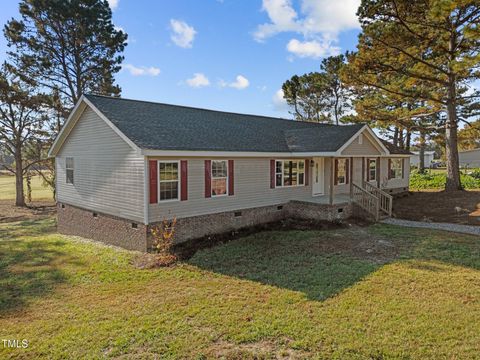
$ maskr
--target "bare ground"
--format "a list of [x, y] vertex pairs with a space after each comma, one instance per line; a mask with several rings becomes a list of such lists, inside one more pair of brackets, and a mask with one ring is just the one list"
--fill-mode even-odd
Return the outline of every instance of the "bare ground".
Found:
[[395, 217], [403, 219], [420, 221], [443, 222], [480, 226], [480, 190], [471, 190], [469, 191], [459, 191], [451, 193], [442, 191], [434, 191], [412, 192], [410, 196], [395, 199], [393, 212]]
[[26, 207], [19, 207], [15, 206], [13, 200], [0, 200], [0, 223], [37, 219], [54, 215], [56, 210], [55, 203], [52, 201], [44, 200], [46, 201], [35, 201], [31, 203]]

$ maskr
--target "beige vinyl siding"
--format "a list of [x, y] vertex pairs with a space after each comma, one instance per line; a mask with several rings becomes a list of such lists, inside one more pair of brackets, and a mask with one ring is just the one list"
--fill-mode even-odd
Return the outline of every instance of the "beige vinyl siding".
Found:
[[374, 140], [370, 134], [366, 131], [364, 131], [360, 134], [364, 137], [361, 145], [360, 143], [358, 134], [356, 138], [352, 139], [354, 140], [342, 151], [342, 155], [351, 156], [355, 156], [370, 155], [368, 156], [380, 155], [380, 151], [378, 149], [374, 144]]
[[476, 168], [480, 167], [480, 149], [474, 149], [476, 150], [461, 152], [459, 153], [459, 157], [460, 165], [463, 167]]
[[409, 186], [410, 164], [410, 157], [403, 157], [404, 171], [404, 177], [400, 179], [388, 179], [388, 157], [383, 157], [380, 161], [381, 166], [380, 167], [380, 186], [383, 188], [400, 188]]
[[174, 216], [180, 218], [199, 215], [216, 213], [285, 203], [291, 200], [308, 200], [312, 198], [311, 179], [308, 186], [288, 187], [270, 189], [270, 158], [234, 158], [234, 189], [235, 195], [205, 198], [205, 178], [204, 159], [190, 158], [188, 162], [188, 200], [154, 204], [149, 204], [149, 218], [150, 222], [160, 221], [165, 218], [170, 218]]
[[[361, 185], [362, 158], [353, 158], [353, 172], [352, 177], [349, 176], [349, 184], [334, 185], [334, 194], [350, 194], [350, 184], [353, 176], [353, 183]], [[332, 162], [331, 158], [325, 158], [325, 183], [326, 195], [329, 195], [330, 183], [330, 171]], [[352, 164], [352, 158], [344, 158], [349, 160], [350, 164]]]
[[[87, 107], [66, 140], [56, 159], [57, 177], [57, 195], [58, 201], [90, 210], [117, 216], [137, 221], [143, 221], [144, 197], [144, 157], [139, 155], [104, 122], [91, 108]], [[65, 171], [66, 157], [74, 157], [74, 184], [67, 184]]]

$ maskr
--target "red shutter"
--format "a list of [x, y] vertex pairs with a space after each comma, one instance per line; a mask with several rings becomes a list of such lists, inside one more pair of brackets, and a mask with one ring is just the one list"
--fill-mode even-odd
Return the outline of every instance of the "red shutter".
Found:
[[187, 160], [181, 160], [180, 164], [181, 166], [181, 201], [184, 201], [188, 199], [188, 165]]
[[305, 186], [307, 186], [309, 185], [310, 171], [310, 161], [309, 159], [305, 159], [305, 162], [304, 166], [305, 172], [304, 176], [305, 176], [304, 182]]
[[350, 163], [349, 159], [346, 159], [345, 162], [345, 167], [346, 179], [345, 184], [349, 184], [350, 176]]
[[334, 162], [334, 185], [337, 185], [338, 183], [338, 159], [335, 159]]
[[158, 202], [158, 164], [156, 160], [149, 160], [149, 191], [150, 195], [149, 196], [150, 204], [153, 204]]
[[404, 163], [404, 159], [401, 159], [402, 174], [402, 180], [404, 177], [404, 166], [405, 168]]
[[274, 159], [270, 160], [270, 188], [273, 189], [275, 188], [276, 180], [275, 182], [276, 168], [276, 163]]
[[234, 194], [234, 160], [228, 160], [228, 192], [229, 196], [235, 195]]
[[393, 178], [391, 176], [391, 159], [388, 159], [388, 179], [389, 179]]
[[210, 198], [211, 196], [211, 160], [205, 160], [205, 196], [206, 198]]

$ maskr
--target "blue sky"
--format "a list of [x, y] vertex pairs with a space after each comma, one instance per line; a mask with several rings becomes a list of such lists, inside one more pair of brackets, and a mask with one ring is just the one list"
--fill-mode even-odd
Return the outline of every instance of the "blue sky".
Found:
[[[359, 29], [355, 13], [360, 0], [343, 0], [339, 1], [323, 0], [174, 0], [109, 0], [113, 10], [114, 24], [129, 34], [129, 43], [125, 52], [124, 69], [115, 77], [122, 88], [122, 97], [163, 102], [228, 111], [283, 117], [291, 117], [278, 92], [284, 81], [293, 75], [318, 70], [321, 58], [355, 48]], [[0, 22], [3, 26], [8, 19], [18, 16], [18, 0], [3, 0], [1, 5]], [[0, 39], [0, 61], [5, 60], [6, 45], [3, 35]]]

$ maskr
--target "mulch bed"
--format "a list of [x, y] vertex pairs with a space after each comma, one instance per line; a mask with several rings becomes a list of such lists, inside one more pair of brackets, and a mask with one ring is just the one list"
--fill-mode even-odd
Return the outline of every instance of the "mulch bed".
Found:
[[403, 219], [421, 221], [442, 222], [480, 226], [480, 190], [448, 192], [441, 191], [419, 192], [411, 192], [409, 196], [401, 198], [395, 199], [393, 211], [395, 217]]

